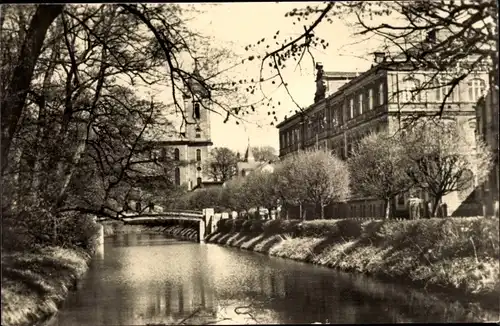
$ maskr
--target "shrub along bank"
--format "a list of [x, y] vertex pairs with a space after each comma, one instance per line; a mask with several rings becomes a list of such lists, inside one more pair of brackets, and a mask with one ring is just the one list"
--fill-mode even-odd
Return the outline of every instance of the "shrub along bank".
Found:
[[385, 277], [410, 280], [423, 285], [467, 295], [498, 308], [498, 294], [500, 290], [499, 275], [499, 223], [498, 219], [468, 218], [436, 219], [393, 221], [363, 221], [350, 219], [302, 221], [294, 220], [274, 220], [265, 222], [256, 220], [222, 220], [218, 223], [217, 231], [206, 238], [207, 242], [226, 245], [315, 264]]
[[52, 228], [52, 224], [37, 223], [33, 220], [25, 219], [22, 223], [10, 221], [2, 226], [1, 270], [2, 276], [1, 294], [2, 306], [1, 324], [10, 326], [38, 324], [49, 318], [57, 312], [59, 306], [67, 295], [69, 289], [73, 288], [86, 271], [95, 247], [95, 242], [98, 235], [98, 226], [93, 220], [91, 216], [69, 216], [59, 217], [57, 233], [53, 232], [52, 237], [47, 235]]

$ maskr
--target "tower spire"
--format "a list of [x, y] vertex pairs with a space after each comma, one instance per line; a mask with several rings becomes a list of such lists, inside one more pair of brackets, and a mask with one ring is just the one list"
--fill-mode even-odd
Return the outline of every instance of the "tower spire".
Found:
[[246, 149], [245, 157], [245, 161], [248, 162], [255, 162], [255, 159], [252, 152], [250, 144], [250, 138], [248, 135], [247, 151]]

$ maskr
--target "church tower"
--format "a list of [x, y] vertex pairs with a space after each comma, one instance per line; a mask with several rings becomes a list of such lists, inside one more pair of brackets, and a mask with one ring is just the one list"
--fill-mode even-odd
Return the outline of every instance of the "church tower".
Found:
[[209, 147], [213, 144], [211, 140], [210, 117], [210, 93], [203, 84], [203, 80], [195, 62], [195, 68], [184, 93], [184, 104], [185, 124], [183, 137], [184, 149], [182, 158], [187, 164], [180, 168], [181, 179], [181, 183], [186, 184], [189, 190], [202, 183], [207, 178], [203, 174], [203, 164], [207, 161], [209, 153]]
[[185, 122], [185, 135], [187, 139], [194, 140], [199, 140], [210, 141], [211, 137], [210, 124], [210, 93], [203, 85], [203, 80], [196, 64], [193, 74], [193, 76], [188, 82], [188, 86], [185, 91], [184, 98], [184, 104], [185, 114], [187, 122]]

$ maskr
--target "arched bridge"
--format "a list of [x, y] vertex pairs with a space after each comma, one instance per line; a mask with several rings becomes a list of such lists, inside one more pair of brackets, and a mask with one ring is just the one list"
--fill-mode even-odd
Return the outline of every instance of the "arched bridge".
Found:
[[203, 242], [205, 235], [206, 235], [214, 231], [216, 221], [213, 220], [214, 213], [214, 209], [204, 209], [203, 211], [181, 210], [172, 210], [164, 212], [133, 214], [122, 214], [121, 220], [126, 224], [147, 225], [162, 225], [171, 223], [173, 221], [179, 221], [179, 223], [186, 222], [192, 222], [197, 223], [198, 229], [198, 234], [197, 238], [198, 242]]

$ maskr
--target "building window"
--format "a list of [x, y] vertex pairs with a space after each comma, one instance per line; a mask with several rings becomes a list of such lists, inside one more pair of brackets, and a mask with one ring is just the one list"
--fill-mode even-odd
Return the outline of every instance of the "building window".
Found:
[[285, 142], [285, 138], [283, 133], [281, 133], [281, 148], [282, 148], [286, 147]]
[[161, 150], [160, 160], [163, 161], [165, 161], [166, 157], [166, 150], [167, 149], [163, 148]]
[[195, 130], [195, 138], [200, 138], [201, 136], [201, 129], [198, 125]]
[[[455, 102], [459, 101], [460, 96], [459, 95], [458, 85], [453, 85], [453, 82], [449, 80], [444, 80], [441, 82], [441, 86], [442, 85], [438, 91], [439, 92], [440, 90], [441, 94], [440, 93], [438, 97], [438, 101], [440, 102], [444, 100], [447, 95], [447, 102]], [[448, 94], [453, 86], [453, 91], [448, 96]]]
[[378, 103], [379, 105], [383, 105], [384, 103], [384, 84], [382, 83], [379, 84], [378, 99]]
[[180, 168], [175, 168], [175, 173], [174, 177], [175, 185], [179, 186], [180, 184]]
[[202, 182], [202, 178], [200, 177], [198, 177], [197, 180], [197, 185], [200, 186]]
[[468, 88], [469, 100], [472, 102], [477, 102], [484, 94], [486, 86], [484, 80], [477, 78], [473, 79], [468, 82]]
[[371, 87], [368, 92], [368, 110], [373, 110], [373, 103], [374, 105], [373, 98], [373, 90]]
[[244, 177], [245, 177], [246, 173], [245, 170], [242, 170], [241, 172], [241, 176]]
[[179, 161], [180, 157], [180, 152], [178, 148], [175, 148], [174, 151], [174, 159], [175, 161]]
[[135, 207], [136, 212], [141, 212], [142, 210], [141, 204], [140, 202], [136, 202]]
[[199, 161], [197, 162], [201, 161], [201, 151], [202, 150], [198, 149], [196, 151], [196, 161]]
[[354, 116], [354, 100], [352, 97], [349, 102], [349, 117], [351, 120]]
[[420, 84], [419, 80], [409, 77], [411, 78], [405, 78], [403, 81], [402, 89], [403, 89], [401, 98], [402, 102], [406, 103], [419, 101], [419, 88]]
[[363, 112], [363, 106], [364, 102], [363, 99], [364, 101], [363, 95], [361, 92], [358, 96], [359, 114], [360, 116]]
[[197, 102], [195, 102], [194, 105], [194, 115], [195, 119], [200, 119], [200, 104]]

